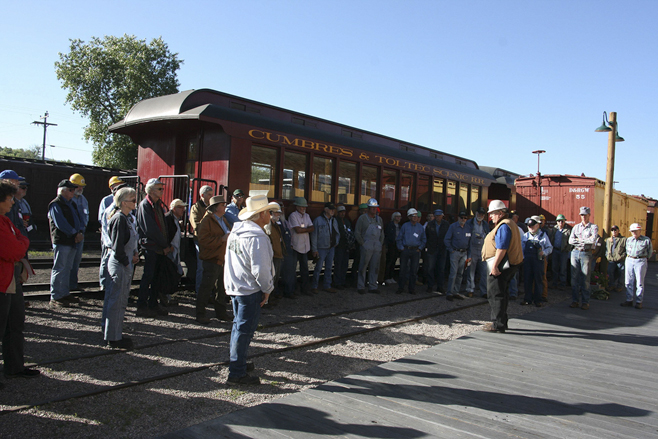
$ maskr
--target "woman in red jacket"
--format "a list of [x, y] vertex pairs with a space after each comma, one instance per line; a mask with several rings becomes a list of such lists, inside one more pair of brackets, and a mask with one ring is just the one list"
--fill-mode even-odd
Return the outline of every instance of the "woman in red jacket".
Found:
[[37, 370], [25, 368], [23, 355], [24, 341], [23, 333], [25, 316], [24, 300], [21, 284], [15, 280], [22, 270], [22, 265], [19, 261], [24, 257], [29, 246], [29, 240], [21, 234], [6, 215], [14, 203], [14, 195], [17, 189], [12, 183], [6, 180], [0, 180], [0, 239], [3, 243], [0, 247], [0, 338], [2, 342], [2, 348], [4, 364], [4, 374], [6, 378], [20, 377], [25, 378], [37, 377], [41, 373]]

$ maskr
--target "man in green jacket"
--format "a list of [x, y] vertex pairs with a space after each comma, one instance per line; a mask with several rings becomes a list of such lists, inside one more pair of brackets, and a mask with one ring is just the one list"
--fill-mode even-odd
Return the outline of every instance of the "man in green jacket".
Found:
[[606, 239], [606, 258], [608, 261], [608, 270], [607, 268], [609, 289], [619, 292], [623, 290], [622, 286], [624, 282], [625, 276], [626, 242], [627, 238], [620, 235], [620, 231], [618, 225], [613, 225], [611, 228], [611, 236]]

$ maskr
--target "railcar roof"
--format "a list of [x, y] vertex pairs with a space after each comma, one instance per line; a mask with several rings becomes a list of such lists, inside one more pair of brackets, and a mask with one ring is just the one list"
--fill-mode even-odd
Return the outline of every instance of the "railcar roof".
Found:
[[472, 167], [395, 148], [385, 144], [380, 144], [292, 123], [281, 118], [267, 117], [259, 113], [230, 108], [227, 104], [229, 99], [236, 99], [242, 102], [252, 103], [260, 108], [273, 109], [288, 115], [297, 116], [333, 126], [349, 129], [385, 140], [389, 143], [401, 144], [432, 151], [428, 148], [396, 139], [328, 121], [292, 111], [208, 89], [198, 89], [144, 100], [138, 103], [131, 109], [123, 120], [109, 127], [110, 132], [132, 135], [138, 132], [143, 133], [145, 125], [163, 121], [184, 120], [198, 120], [211, 123], [221, 124], [221, 120], [248, 124], [334, 143], [374, 152], [382, 152], [382, 148], [390, 150], [390, 155], [410, 161], [429, 164], [446, 169], [479, 177], [490, 183], [496, 181], [492, 174], [481, 170], [475, 161], [439, 151], [434, 152], [472, 164]]

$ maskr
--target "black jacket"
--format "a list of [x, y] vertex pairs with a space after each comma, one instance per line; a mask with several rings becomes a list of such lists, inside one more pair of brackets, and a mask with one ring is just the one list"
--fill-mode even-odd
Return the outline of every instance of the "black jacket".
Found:
[[437, 235], [436, 227], [437, 221], [433, 220], [428, 223], [425, 229], [427, 241], [426, 248], [429, 253], [433, 253], [439, 250], [445, 250], [446, 248], [444, 241], [447, 232], [449, 227], [449, 223], [444, 219], [442, 219], [439, 225], [439, 230]]

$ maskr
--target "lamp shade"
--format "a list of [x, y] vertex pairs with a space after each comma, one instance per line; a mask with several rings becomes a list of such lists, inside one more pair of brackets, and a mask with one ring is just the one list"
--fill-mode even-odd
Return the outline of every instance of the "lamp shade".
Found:
[[611, 128], [610, 128], [603, 123], [603, 124], [596, 129], [595, 128], [595, 132], [607, 132], [611, 131]]

